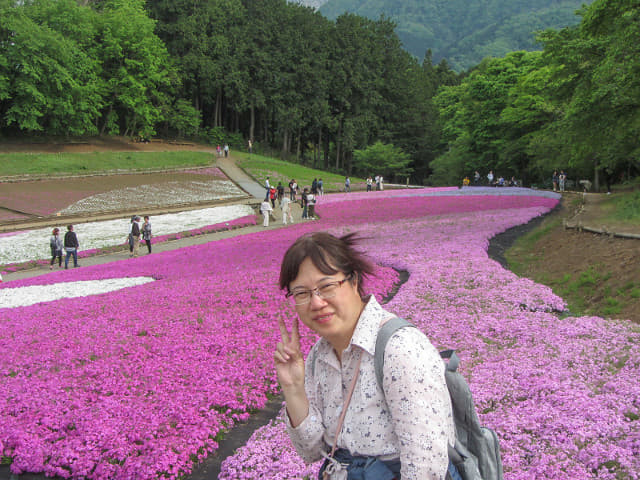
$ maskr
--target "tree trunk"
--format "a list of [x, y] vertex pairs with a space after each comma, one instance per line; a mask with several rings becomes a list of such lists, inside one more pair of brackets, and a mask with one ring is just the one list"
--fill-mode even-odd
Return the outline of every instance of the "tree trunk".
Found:
[[215, 109], [214, 118], [215, 118], [213, 127], [217, 127], [222, 126], [222, 93], [221, 89], [218, 89], [217, 92], [216, 96]]
[[288, 140], [289, 142], [288, 135], [288, 130], [285, 129], [283, 136], [282, 146], [281, 155], [284, 158], [288, 152]]
[[599, 166], [598, 158], [594, 155], [594, 191], [599, 193], [600, 189], [599, 170], [598, 166]]
[[329, 162], [330, 138], [328, 134], [324, 139], [324, 147], [323, 151], [324, 161], [324, 170], [328, 171], [329, 169]]
[[254, 106], [250, 106], [250, 121], [249, 136], [249, 140], [254, 141], [255, 118], [255, 110]]
[[336, 144], [336, 171], [339, 171], [340, 167], [340, 161], [341, 145], [342, 123], [342, 119], [340, 119], [337, 137]]
[[297, 137], [296, 153], [296, 157], [298, 161], [300, 161], [301, 155], [301, 130], [299, 127]]

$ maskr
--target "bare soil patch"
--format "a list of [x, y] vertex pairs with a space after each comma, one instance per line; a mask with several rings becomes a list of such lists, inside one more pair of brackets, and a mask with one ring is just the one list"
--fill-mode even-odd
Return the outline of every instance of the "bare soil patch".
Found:
[[[503, 248], [513, 270], [518, 274], [547, 285], [569, 302], [570, 314], [589, 314], [629, 320], [640, 324], [640, 240], [620, 238], [563, 228], [563, 220], [576, 219], [576, 211], [583, 225], [607, 226], [608, 231], [624, 231], [630, 233], [640, 233], [640, 228], [613, 221], [606, 210], [601, 207], [597, 198], [587, 201], [582, 209], [571, 197], [565, 196], [554, 211], [530, 225], [517, 227], [504, 235], [511, 238], [496, 238], [493, 242], [504, 243]], [[514, 244], [515, 240], [525, 234], [526, 241]]]

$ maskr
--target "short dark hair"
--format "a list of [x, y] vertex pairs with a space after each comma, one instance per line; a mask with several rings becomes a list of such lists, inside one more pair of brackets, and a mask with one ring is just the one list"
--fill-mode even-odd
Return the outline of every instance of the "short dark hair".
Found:
[[280, 288], [289, 290], [289, 284], [298, 276], [300, 264], [307, 258], [323, 273], [330, 275], [341, 272], [347, 275], [352, 274], [351, 282], [357, 281], [358, 292], [361, 297], [365, 296], [363, 285], [364, 278], [374, 274], [374, 266], [364, 254], [355, 248], [362, 239], [355, 233], [350, 233], [341, 237], [337, 237], [327, 232], [316, 232], [301, 236], [291, 245], [285, 254], [282, 262], [279, 281]]
[[71, 224], [70, 223], [67, 227], [67, 228], [69, 231], [73, 229], [73, 225]]

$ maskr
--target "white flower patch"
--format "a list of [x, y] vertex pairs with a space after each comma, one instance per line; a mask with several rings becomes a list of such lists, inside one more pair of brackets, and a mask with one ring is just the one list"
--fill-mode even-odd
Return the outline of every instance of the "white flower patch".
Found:
[[155, 280], [150, 277], [134, 277], [132, 278], [121, 278], [98, 280], [67, 282], [53, 284], [0, 289], [0, 308], [13, 308], [21, 306], [27, 306], [42, 302], [54, 301], [64, 298], [70, 298], [81, 297], [100, 294], [114, 291], [129, 287], [146, 284]]
[[79, 213], [94, 213], [107, 211], [120, 210], [123, 205], [134, 205], [138, 208], [144, 208], [221, 200], [247, 195], [232, 182], [227, 180], [209, 180], [211, 181], [169, 182], [158, 184], [146, 184], [109, 191], [87, 197], [71, 205], [60, 211], [61, 214], [67, 215]]
[[[155, 216], [151, 216], [152, 234], [158, 236], [177, 233], [229, 221], [256, 213], [249, 205], [229, 205]], [[49, 241], [53, 227], [20, 232], [14, 235], [0, 237], [0, 264], [18, 263], [26, 261], [50, 258], [51, 254], [49, 245]], [[73, 226], [80, 244], [80, 251], [106, 247], [125, 243], [131, 226], [130, 218], [123, 219], [77, 224]], [[67, 230], [66, 226], [60, 225], [60, 235], [62, 239]]]

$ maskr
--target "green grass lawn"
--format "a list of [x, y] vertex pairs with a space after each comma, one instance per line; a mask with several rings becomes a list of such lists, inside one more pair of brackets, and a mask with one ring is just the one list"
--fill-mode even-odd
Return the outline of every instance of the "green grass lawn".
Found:
[[[345, 176], [311, 168], [305, 166], [255, 154], [241, 153], [235, 153], [233, 156], [239, 166], [260, 183], [263, 184], [268, 175], [270, 178], [270, 184], [276, 186], [280, 181], [288, 190], [288, 184], [291, 179], [295, 179], [298, 184], [301, 188], [310, 187], [314, 178], [323, 180], [323, 188], [325, 192], [329, 192], [344, 191], [344, 186]], [[352, 190], [365, 190], [365, 180], [357, 177], [350, 177]]]
[[0, 176], [27, 175], [51, 175], [92, 173], [110, 171], [133, 170], [168, 169], [197, 166], [205, 166], [211, 164], [215, 158], [211, 153], [187, 151], [170, 151], [165, 152], [104, 152], [82, 153], [18, 153], [0, 154]]

